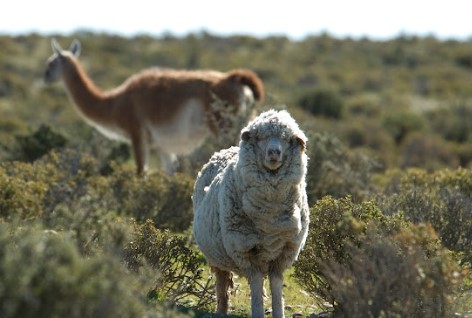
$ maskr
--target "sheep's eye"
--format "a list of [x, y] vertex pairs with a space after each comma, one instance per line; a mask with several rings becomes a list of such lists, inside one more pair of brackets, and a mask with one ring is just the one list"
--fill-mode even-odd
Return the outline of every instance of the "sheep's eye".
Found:
[[257, 142], [258, 146], [262, 149], [265, 149], [267, 142], [267, 138], [259, 136], [257, 138]]

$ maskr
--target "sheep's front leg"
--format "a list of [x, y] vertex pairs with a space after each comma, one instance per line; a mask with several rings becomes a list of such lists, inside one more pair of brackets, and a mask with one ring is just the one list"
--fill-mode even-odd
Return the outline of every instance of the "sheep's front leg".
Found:
[[216, 291], [217, 307], [216, 312], [222, 314], [226, 314], [228, 310], [228, 300], [229, 296], [228, 291], [229, 287], [232, 286], [232, 276], [230, 272], [221, 270], [216, 267], [211, 267], [212, 272], [215, 274], [216, 284]]
[[284, 318], [284, 302], [282, 290], [283, 286], [283, 275], [282, 271], [276, 270], [272, 270], [269, 274], [270, 287], [272, 296], [272, 318]]
[[251, 291], [251, 302], [252, 318], [264, 318], [263, 293], [263, 274], [258, 271], [254, 271], [248, 278], [249, 283]]

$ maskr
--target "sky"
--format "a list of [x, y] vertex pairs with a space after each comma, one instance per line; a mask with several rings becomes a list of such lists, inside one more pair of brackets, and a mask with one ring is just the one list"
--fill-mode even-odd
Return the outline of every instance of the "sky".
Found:
[[429, 1], [417, 0], [397, 0], [393, 1], [371, 0], [305, 0], [273, 1], [241, 0], [234, 1], [214, 0], [172, 0], [168, 1], [150, 0], [117, 1], [99, 0], [80, 0], [76, 1], [58, 0], [5, 0], [0, 5], [0, 34], [15, 35], [35, 32], [46, 35], [59, 33], [66, 35], [78, 30], [84, 30], [131, 36], [142, 34], [157, 36], [168, 33], [178, 36], [204, 31], [221, 36], [234, 35], [249, 35], [257, 37], [265, 37], [275, 35], [284, 35], [296, 40], [311, 35], [325, 33], [342, 38], [350, 37], [355, 38], [367, 37], [376, 40], [385, 40], [397, 37], [402, 34], [424, 36], [432, 35], [441, 39], [472, 40], [472, 1], [468, 0]]

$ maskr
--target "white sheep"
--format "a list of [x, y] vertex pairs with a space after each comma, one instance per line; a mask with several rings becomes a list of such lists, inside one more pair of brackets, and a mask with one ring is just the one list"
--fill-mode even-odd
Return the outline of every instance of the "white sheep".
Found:
[[63, 81], [77, 109], [87, 122], [109, 138], [131, 142], [136, 163], [137, 174], [142, 175], [146, 167], [148, 153], [151, 144], [155, 144], [160, 151], [161, 162], [167, 173], [172, 174], [175, 157], [180, 154], [189, 154], [203, 143], [210, 134], [218, 136], [233, 123], [225, 119], [237, 116], [242, 111], [256, 101], [262, 101], [264, 97], [264, 87], [260, 78], [251, 70], [237, 69], [226, 73], [210, 70], [179, 70], [151, 68], [140, 72], [132, 76], [117, 88], [104, 92], [94, 84], [82, 67], [78, 59], [81, 50], [79, 41], [74, 41], [69, 51], [63, 50], [56, 41], [52, 40], [53, 55], [49, 59], [44, 79], [47, 84], [59, 80]]
[[263, 296], [263, 279], [268, 274], [272, 299], [272, 317], [277, 318], [284, 317], [284, 308], [282, 292], [283, 280], [283, 273], [296, 259], [306, 239], [309, 221], [309, 211], [307, 202], [305, 177], [307, 169], [307, 157], [304, 150], [307, 138], [287, 111], [270, 110], [259, 115], [242, 130], [239, 147], [232, 147], [214, 154], [198, 175], [193, 192], [194, 220], [193, 231], [197, 243], [215, 274], [216, 280], [217, 312], [225, 314], [228, 309], [228, 289], [231, 284], [231, 272], [247, 277], [251, 291], [252, 317], [264, 317]]

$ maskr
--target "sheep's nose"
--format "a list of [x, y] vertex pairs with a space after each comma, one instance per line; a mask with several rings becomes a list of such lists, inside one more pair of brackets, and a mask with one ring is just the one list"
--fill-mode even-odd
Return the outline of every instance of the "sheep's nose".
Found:
[[279, 159], [281, 154], [281, 150], [277, 148], [273, 149], [268, 149], [267, 153], [270, 160], [277, 160]]
[[266, 154], [268, 159], [272, 161], [278, 161], [281, 159], [282, 151], [282, 146], [280, 142], [277, 138], [272, 138], [268, 141]]

